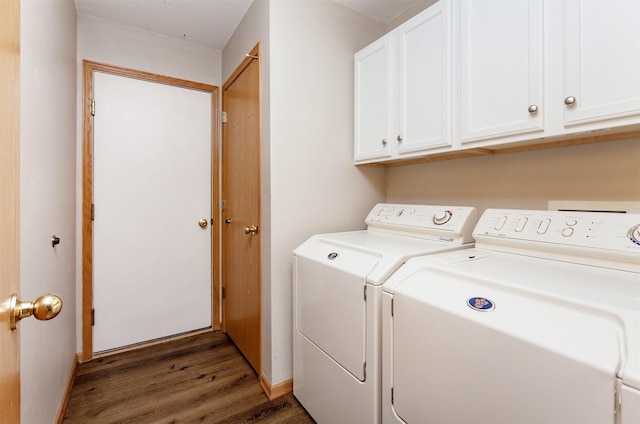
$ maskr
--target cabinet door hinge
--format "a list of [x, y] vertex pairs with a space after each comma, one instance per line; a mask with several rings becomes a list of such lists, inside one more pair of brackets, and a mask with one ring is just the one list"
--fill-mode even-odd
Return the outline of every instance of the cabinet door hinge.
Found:
[[394, 314], [394, 300], [392, 297], [391, 302], [391, 315], [393, 318]]
[[365, 284], [364, 289], [364, 299], [366, 302], [367, 298], [367, 287]]
[[95, 309], [92, 309], [91, 312], [91, 325], [94, 326], [95, 324]]
[[90, 99], [90, 112], [92, 116], [95, 116], [95, 99], [91, 98], [93, 99]]
[[391, 404], [394, 404], [394, 389], [392, 386], [391, 391]]
[[224, 297], [225, 299], [226, 293], [225, 287], [222, 287], [222, 291], [221, 295], [224, 300]]
[[221, 122], [223, 123], [227, 123], [227, 112], [223, 111], [222, 113], [221, 111]]
[[91, 206], [91, 211], [90, 215], [91, 217], [91, 221], [94, 221], [95, 219], [95, 206], [93, 203]]
[[366, 382], [366, 362], [364, 362], [363, 367], [363, 371], [364, 379]]

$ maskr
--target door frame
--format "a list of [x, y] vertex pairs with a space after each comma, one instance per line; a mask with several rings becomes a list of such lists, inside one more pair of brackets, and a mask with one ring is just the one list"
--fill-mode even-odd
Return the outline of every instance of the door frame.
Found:
[[82, 346], [81, 361], [87, 361], [93, 358], [93, 337], [92, 318], [93, 296], [93, 234], [92, 215], [93, 193], [93, 128], [92, 111], [93, 75], [94, 71], [189, 89], [194, 89], [211, 93], [212, 98], [211, 135], [211, 171], [212, 175], [211, 194], [212, 234], [211, 232], [212, 256], [211, 260], [212, 268], [212, 316], [213, 330], [220, 330], [219, 303], [220, 250], [219, 245], [220, 233], [219, 212], [220, 208], [219, 147], [219, 87], [201, 83], [90, 61], [83, 60], [83, 89], [82, 116], [83, 128], [82, 181]]
[[20, 2], [17, 0], [2, 1], [0, 5], [0, 82], [0, 167], [0, 244], [0, 327], [0, 422], [19, 423], [21, 408], [20, 391], [21, 384], [20, 361], [20, 332], [10, 330], [8, 304], [9, 300], [13, 293], [19, 293], [20, 285], [20, 103], [21, 99], [20, 84]]

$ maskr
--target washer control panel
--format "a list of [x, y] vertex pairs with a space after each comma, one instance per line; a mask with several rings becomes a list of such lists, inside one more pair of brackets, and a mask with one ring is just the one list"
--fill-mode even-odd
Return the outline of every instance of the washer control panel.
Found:
[[477, 221], [476, 209], [472, 207], [452, 206], [393, 204], [380, 203], [373, 208], [365, 220], [369, 230], [376, 230], [399, 233], [419, 237], [427, 237], [456, 239], [462, 237], [465, 243], [472, 242], [471, 233]]
[[558, 211], [488, 209], [481, 217], [473, 233], [476, 240], [484, 239], [490, 244], [492, 239], [508, 239], [525, 243], [547, 243], [551, 245], [560, 245], [626, 252], [637, 252], [640, 259], [640, 214], [610, 213], [600, 212]]

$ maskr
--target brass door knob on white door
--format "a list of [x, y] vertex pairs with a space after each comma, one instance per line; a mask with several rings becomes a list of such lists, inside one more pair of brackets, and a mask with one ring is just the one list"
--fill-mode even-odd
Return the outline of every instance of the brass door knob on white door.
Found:
[[62, 309], [63, 304], [61, 299], [58, 295], [48, 294], [39, 297], [33, 302], [24, 302], [18, 299], [18, 294], [13, 294], [10, 301], [9, 313], [10, 315], [10, 324], [11, 330], [15, 330], [17, 327], [17, 322], [32, 315], [39, 320], [49, 320], [56, 317]]
[[258, 232], [258, 227], [254, 225], [253, 225], [249, 227], [244, 227], [244, 233], [248, 235], [256, 235]]
[[199, 226], [203, 229], [205, 229], [207, 227], [208, 223], [209, 222], [205, 219], [200, 219], [198, 222]]

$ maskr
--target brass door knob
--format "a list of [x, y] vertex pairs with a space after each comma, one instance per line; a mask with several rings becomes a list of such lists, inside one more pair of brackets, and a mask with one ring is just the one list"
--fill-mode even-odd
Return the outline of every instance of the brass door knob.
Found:
[[248, 235], [250, 234], [252, 235], [256, 235], [258, 232], [258, 227], [254, 225], [253, 225], [249, 227], [244, 227], [244, 233]]
[[198, 222], [199, 226], [203, 229], [205, 229], [207, 227], [208, 223], [209, 222], [205, 219], [200, 219]]
[[56, 295], [49, 294], [38, 297], [35, 302], [24, 302], [18, 299], [18, 294], [13, 294], [10, 301], [10, 307], [9, 311], [10, 317], [10, 326], [13, 331], [17, 328], [17, 322], [22, 319], [33, 315], [37, 320], [49, 320], [57, 316], [61, 310], [63, 305], [61, 298]]

